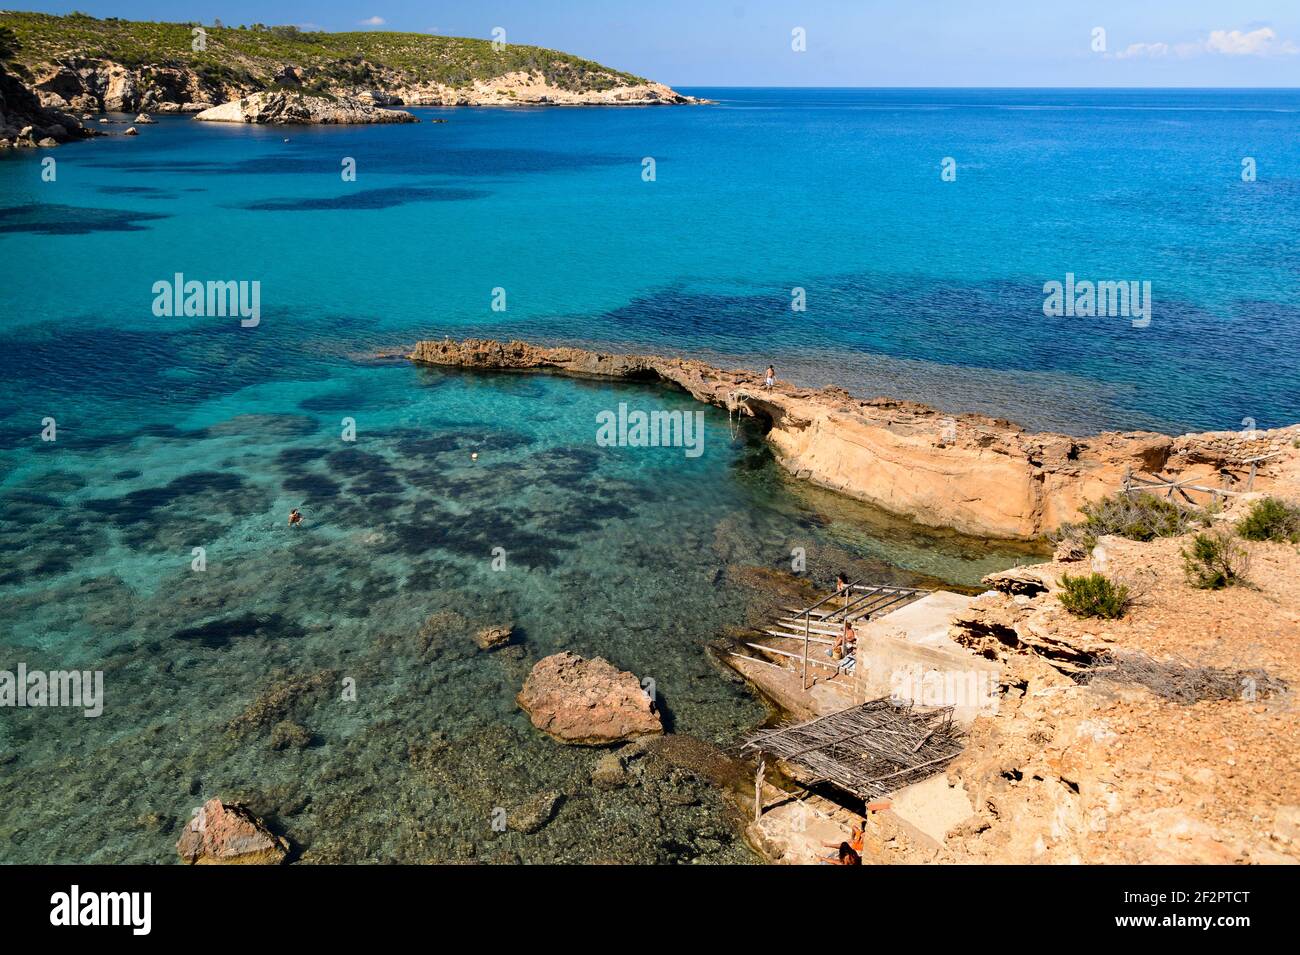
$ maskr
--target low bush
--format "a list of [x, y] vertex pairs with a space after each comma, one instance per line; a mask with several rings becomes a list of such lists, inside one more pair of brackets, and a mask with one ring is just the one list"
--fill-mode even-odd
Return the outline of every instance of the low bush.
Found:
[[1144, 542], [1158, 538], [1180, 536], [1197, 526], [1207, 524], [1208, 514], [1181, 506], [1148, 493], [1128, 494], [1118, 492], [1110, 496], [1086, 503], [1081, 508], [1084, 518], [1080, 522], [1063, 524], [1051, 538], [1055, 544], [1068, 540], [1090, 550], [1101, 537], [1113, 535]]
[[1248, 554], [1227, 531], [1220, 530], [1215, 532], [1199, 533], [1194, 537], [1190, 545], [1182, 550], [1185, 573], [1190, 584], [1201, 589], [1217, 589], [1245, 583], [1248, 564]]
[[1067, 611], [1078, 617], [1098, 617], [1106, 619], [1117, 619], [1125, 613], [1132, 601], [1130, 590], [1126, 585], [1114, 582], [1098, 572], [1082, 576], [1063, 575], [1060, 581], [1062, 589], [1059, 599]]
[[1277, 498], [1267, 497], [1253, 503], [1248, 513], [1237, 525], [1237, 532], [1243, 538], [1254, 541], [1300, 542], [1300, 508], [1294, 507]]

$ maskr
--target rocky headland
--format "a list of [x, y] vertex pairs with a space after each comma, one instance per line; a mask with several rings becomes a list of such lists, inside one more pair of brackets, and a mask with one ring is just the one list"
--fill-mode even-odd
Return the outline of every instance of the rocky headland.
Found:
[[663, 382], [682, 388], [697, 399], [759, 420], [781, 465], [796, 476], [862, 500], [926, 526], [945, 527], [978, 537], [1037, 540], [1079, 516], [1081, 505], [1119, 491], [1127, 472], [1157, 472], [1208, 487], [1243, 490], [1254, 458], [1269, 457], [1256, 463], [1251, 491], [1295, 494], [1300, 488], [1300, 425], [1273, 430], [1193, 433], [1175, 437], [1151, 432], [1107, 432], [1084, 438], [1046, 432], [1031, 432], [1011, 422], [976, 414], [951, 414], [919, 403], [882, 397], [859, 399], [838, 388], [806, 389], [781, 380], [767, 390], [758, 371], [719, 369], [698, 360], [648, 355], [609, 354], [574, 348], [472, 339], [418, 342], [408, 357], [418, 363], [487, 370], [544, 371], [582, 376]]
[[[951, 638], [1004, 667], [999, 712], [974, 721], [966, 750], [947, 771], [947, 782], [968, 794], [973, 817], [949, 833], [940, 849], [899, 840], [884, 853], [894, 861], [1173, 864], [1296, 863], [1300, 858], [1300, 736], [1295, 693], [1300, 680], [1300, 551], [1295, 542], [1236, 540], [1250, 566], [1244, 584], [1211, 590], [1189, 585], [1184, 564], [1196, 533], [1147, 541], [1104, 536], [1090, 557], [1024, 567], [988, 578], [992, 590], [951, 621]], [[1095, 572], [1129, 586], [1136, 599], [1118, 619], [1079, 618], [1062, 604], [1065, 578]], [[1213, 522], [1226, 528], [1238, 525], [1246, 508], [1236, 506]]]
[[[290, 26], [233, 26], [100, 20], [79, 13], [66, 16], [0, 11], [0, 28], [10, 40], [0, 46], [0, 61], [10, 60], [12, 85], [29, 92], [38, 107], [72, 115], [104, 112], [199, 113], [207, 121], [307, 123], [414, 122], [402, 112], [385, 113], [382, 107], [431, 106], [677, 105], [704, 102], [659, 83], [562, 52], [485, 40], [373, 31], [334, 34], [302, 31]], [[14, 146], [27, 125], [38, 131], [58, 125], [71, 132], [76, 122], [29, 119], [26, 103], [21, 114], [10, 105], [7, 127], [0, 125], [0, 139]], [[12, 103], [18, 95], [6, 89], [3, 96]]]
[[[1300, 769], [1296, 754], [1295, 688], [1300, 680], [1300, 506], [1300, 428], [1171, 436], [1145, 432], [1110, 433], [1084, 438], [1035, 432], [979, 415], [952, 415], [918, 404], [883, 398], [859, 400], [836, 388], [805, 389], [780, 381], [768, 391], [756, 372], [723, 370], [694, 360], [476, 340], [419, 342], [407, 357], [419, 363], [488, 370], [553, 373], [675, 385], [702, 401], [758, 418], [778, 458], [788, 471], [928, 524], [953, 526], [977, 535], [1060, 539], [1052, 560], [986, 576], [988, 591], [947, 617], [947, 638], [972, 656], [970, 670], [997, 664], [996, 707], [973, 718], [963, 753], [940, 774], [881, 803], [864, 840], [863, 861], [870, 863], [1287, 863], [1300, 859]], [[860, 815], [831, 801], [808, 797], [814, 828], [787, 812], [790, 792], [766, 786], [764, 802], [779, 808], [747, 831], [752, 845], [772, 862], [817, 862], [823, 841], [845, 838]], [[1132, 513], [1099, 518], [1098, 499], [1123, 500], [1117, 493], [1128, 470], [1160, 474], [1235, 493], [1170, 504], [1150, 496]], [[1115, 613], [1077, 613], [1068, 602], [1080, 578], [1126, 589], [1125, 605]], [[1206, 541], [1218, 541], [1215, 560], [1234, 564], [1238, 577], [1207, 587], [1192, 558]], [[622, 751], [603, 756], [591, 777], [597, 788], [620, 785], [624, 764]], [[1277, 526], [1261, 537], [1258, 518], [1267, 512]], [[752, 684], [780, 710], [782, 702], [759, 682]], [[812, 598], [795, 593], [775, 603], [806, 603]], [[806, 582], [791, 575], [788, 590]]]

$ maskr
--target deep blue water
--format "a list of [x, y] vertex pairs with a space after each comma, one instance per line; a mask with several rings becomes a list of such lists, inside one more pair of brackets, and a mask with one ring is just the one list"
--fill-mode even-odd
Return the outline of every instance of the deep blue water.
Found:
[[[918, 530], [783, 478], [755, 439], [707, 410], [704, 454], [596, 446], [595, 416], [625, 400], [635, 407], [697, 410], [685, 396], [646, 386], [420, 370], [370, 356], [423, 336], [482, 334], [708, 355], [816, 384], [831, 383], [1064, 429], [1277, 426], [1299, 417], [1300, 92], [692, 90], [720, 101], [702, 108], [422, 110], [420, 126], [264, 129], [205, 125], [169, 116], [139, 133], [0, 159], [0, 665], [104, 668], [109, 697], [102, 718], [27, 709], [0, 716], [0, 860], [167, 861], [186, 814], [206, 795], [243, 796], [286, 831], [307, 860], [594, 860], [621, 844], [632, 861], [748, 858], [716, 790], [691, 791], [672, 770], [610, 794], [581, 785], [596, 757], [539, 739], [513, 703], [528, 666], [543, 654], [570, 648], [654, 679], [676, 731], [725, 745], [765, 717], [762, 707], [709, 660], [704, 646], [754, 612], [764, 573], [785, 568], [797, 546], [822, 582], [844, 567], [896, 582], [972, 585], [1018, 552]], [[1065, 277], [1152, 282], [1154, 319], [1143, 329], [1122, 318], [1044, 318], [1042, 284]], [[155, 317], [153, 284], [179, 272], [192, 279], [261, 282], [261, 324], [243, 329], [233, 317]], [[494, 833], [490, 814], [548, 788], [569, 793], [554, 822], [537, 834]], [[510, 620], [522, 631], [518, 648], [485, 656], [468, 639], [474, 628]], [[274, 725], [304, 725], [312, 745], [275, 749]], [[357, 680], [358, 702], [339, 702], [342, 679]], [[290, 532], [284, 515], [300, 506], [308, 526]], [[807, 312], [791, 311], [793, 287], [806, 289]], [[1258, 181], [1240, 179], [1245, 156], [1256, 159]], [[943, 157], [957, 160], [956, 181], [941, 180]], [[344, 158], [356, 159], [357, 181], [339, 177]], [[58, 440], [41, 441], [43, 419], [55, 419]], [[207, 570], [192, 570], [193, 548], [205, 548]]]
[[[150, 286], [172, 276], [261, 280], [264, 311], [289, 334], [357, 348], [433, 334], [502, 334], [715, 354], [760, 365], [771, 359], [791, 376], [924, 400], [956, 410], [981, 409], [1072, 432], [1135, 426], [1172, 431], [1291, 423], [1300, 391], [1296, 280], [1300, 273], [1300, 91], [694, 90], [720, 100], [714, 108], [416, 110], [445, 124], [344, 129], [231, 129], [166, 117], [141, 135], [60, 149], [57, 183], [42, 183], [34, 154], [0, 162], [0, 247], [5, 257], [4, 328], [23, 335], [31, 324], [73, 332], [96, 351], [103, 333], [170, 334], [194, 322], [154, 319]], [[1154, 304], [1150, 327], [1136, 329], [1125, 319], [1044, 318], [1042, 285], [1069, 272], [1086, 279], [1151, 281]], [[807, 312], [789, 308], [795, 286], [807, 289]], [[345, 156], [357, 160], [355, 183], [338, 175]], [[491, 311], [493, 288], [506, 289], [506, 312]], [[1245, 156], [1256, 161], [1257, 181], [1240, 179]], [[940, 178], [945, 156], [957, 161], [956, 181]], [[645, 156], [656, 161], [656, 182], [641, 180]]]

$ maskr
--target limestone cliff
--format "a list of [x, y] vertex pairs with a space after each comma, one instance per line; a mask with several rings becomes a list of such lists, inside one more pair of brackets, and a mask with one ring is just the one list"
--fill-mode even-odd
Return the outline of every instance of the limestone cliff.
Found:
[[550, 370], [574, 375], [660, 380], [682, 387], [697, 399], [759, 418], [782, 466], [794, 474], [930, 526], [947, 527], [978, 536], [1017, 539], [1038, 539], [1078, 516], [1080, 504], [1118, 491], [1128, 470], [1158, 471], [1214, 487], [1241, 486], [1249, 471], [1248, 459], [1267, 454], [1276, 455], [1258, 465], [1253, 490], [1300, 489], [1300, 426], [1252, 433], [1214, 432], [1173, 437], [1149, 432], [1108, 432], [1086, 438], [1030, 432], [1013, 423], [975, 414], [950, 415], [925, 405], [886, 398], [858, 399], [837, 388], [805, 389], [781, 381], [767, 391], [758, 372], [720, 370], [697, 360], [655, 356], [604, 354], [573, 348], [546, 348], [518, 342], [444, 340], [418, 342], [409, 358], [422, 363], [487, 369]]
[[39, 100], [23, 83], [0, 63], [0, 149], [42, 146], [48, 147], [100, 134], [83, 126], [78, 119], [61, 111], [43, 106]]

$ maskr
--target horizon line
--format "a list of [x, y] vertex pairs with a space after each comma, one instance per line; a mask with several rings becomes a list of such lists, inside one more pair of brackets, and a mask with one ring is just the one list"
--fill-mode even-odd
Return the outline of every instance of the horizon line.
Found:
[[887, 90], [910, 91], [946, 90], [1041, 91], [1264, 91], [1293, 92], [1300, 91], [1300, 85], [1290, 86], [1051, 86], [948, 85], [920, 86], [891, 85], [887, 86], [827, 85], [735, 85], [697, 82], [693, 83], [669, 83], [672, 88], [696, 88], [754, 90], [859, 90], [882, 91]]

